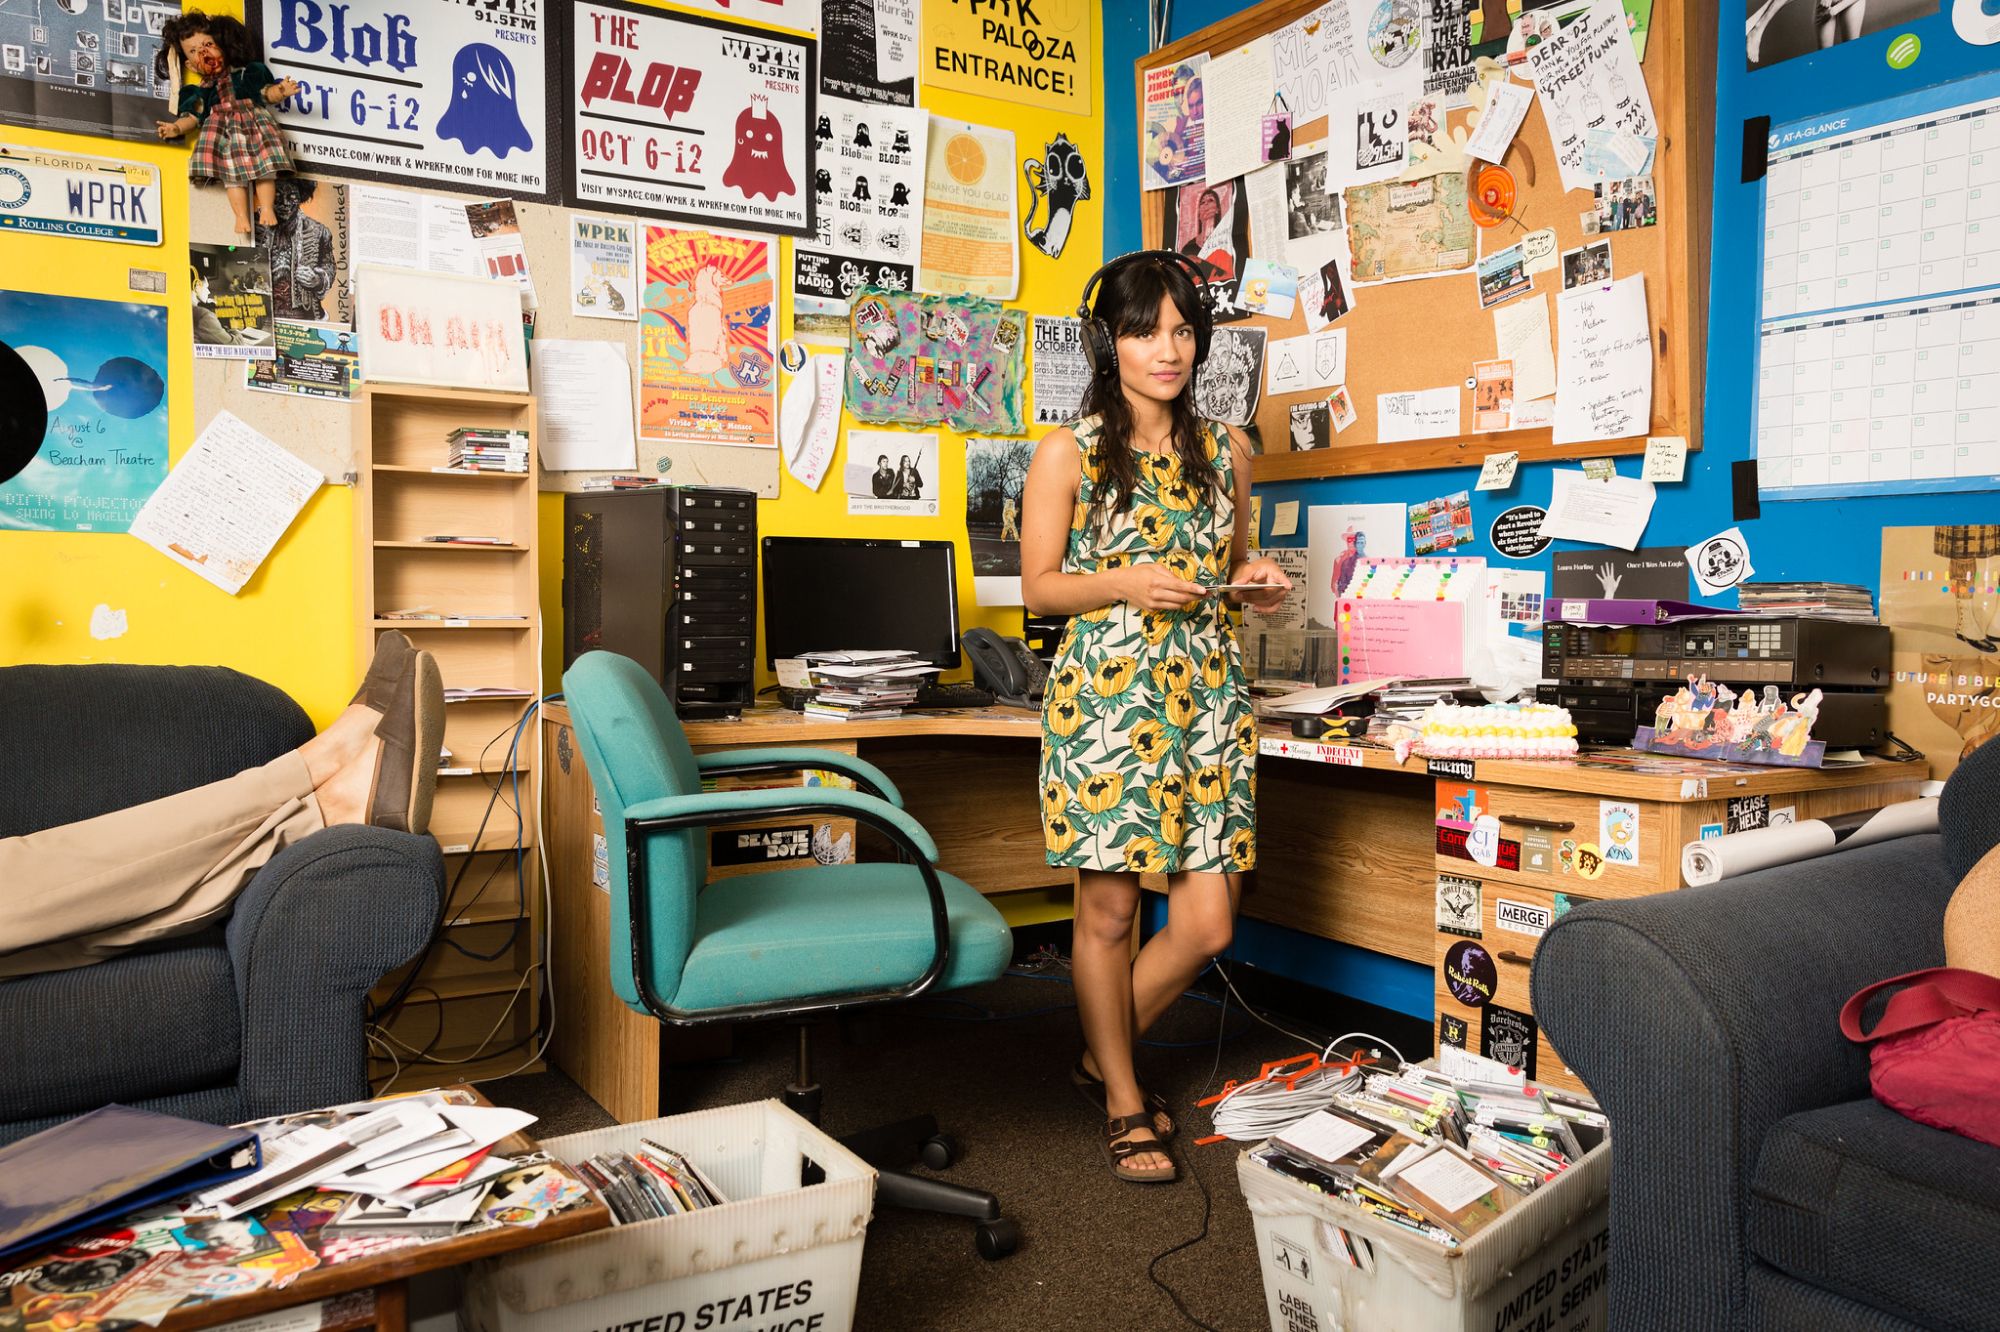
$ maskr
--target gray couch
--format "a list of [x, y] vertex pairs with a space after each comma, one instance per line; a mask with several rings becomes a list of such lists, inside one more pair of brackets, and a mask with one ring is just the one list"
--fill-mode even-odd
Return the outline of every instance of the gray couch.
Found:
[[[0, 981], [0, 1144], [113, 1101], [212, 1122], [228, 1122], [356, 1099], [367, 1094], [363, 1001], [380, 979], [421, 951], [440, 913], [444, 870], [436, 841], [364, 826], [326, 828], [282, 851], [256, 875], [224, 925], [76, 970]], [[312, 737], [311, 721], [289, 697], [269, 685], [225, 668], [92, 665], [0, 668], [0, 728], [11, 760], [0, 777], [0, 837], [16, 836], [157, 799], [268, 762]], [[0, 892], [31, 895], [38, 885], [7, 882]]]
[[1538, 945], [1532, 976], [1532, 1004], [1549, 1038], [1602, 1102], [1613, 1123], [1610, 1319], [1612, 1329], [2000, 1329], [2000, 1149], [1908, 1121], [1870, 1098], [1867, 1051], [1841, 1037], [1836, 1014], [1847, 997], [1870, 982], [1943, 962], [1942, 915], [1956, 883], [2000, 838], [2000, 743], [1979, 750], [1954, 772], [1941, 802], [1941, 832], [1634, 901], [1586, 903], [1564, 916]]

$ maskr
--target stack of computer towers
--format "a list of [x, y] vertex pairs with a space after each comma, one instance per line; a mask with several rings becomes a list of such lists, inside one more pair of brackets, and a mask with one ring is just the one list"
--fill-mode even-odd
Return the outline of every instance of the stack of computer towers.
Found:
[[753, 491], [711, 487], [665, 487], [569, 494], [564, 501], [564, 666], [586, 651], [604, 649], [631, 657], [653, 674], [682, 718], [734, 716], [753, 704], [756, 694], [756, 495]]

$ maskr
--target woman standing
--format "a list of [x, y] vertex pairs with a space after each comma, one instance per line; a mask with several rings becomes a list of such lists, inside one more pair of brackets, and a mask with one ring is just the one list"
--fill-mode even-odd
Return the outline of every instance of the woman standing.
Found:
[[[1178, 1172], [1162, 1141], [1174, 1130], [1162, 1100], [1143, 1094], [1133, 1068], [1133, 1044], [1231, 940], [1240, 875], [1254, 864], [1254, 770], [1257, 736], [1225, 597], [1269, 610], [1291, 585], [1274, 561], [1248, 558], [1249, 445], [1235, 430], [1197, 416], [1191, 385], [1208, 343], [1209, 315], [1180, 255], [1152, 250], [1113, 261], [1101, 274], [1092, 317], [1116, 354], [1099, 356], [1078, 423], [1045, 436], [1028, 469], [1023, 516], [1021, 586], [1032, 614], [1073, 616], [1047, 685], [1041, 766], [1043, 819], [1048, 862], [1079, 870], [1072, 966], [1086, 1052], [1071, 1075], [1105, 1110], [1104, 1143], [1113, 1173], [1136, 1182], [1171, 1182]], [[1130, 962], [1127, 950], [1144, 871], [1168, 875], [1169, 921]], [[1222, 593], [1221, 584], [1257, 584], [1255, 591]]]

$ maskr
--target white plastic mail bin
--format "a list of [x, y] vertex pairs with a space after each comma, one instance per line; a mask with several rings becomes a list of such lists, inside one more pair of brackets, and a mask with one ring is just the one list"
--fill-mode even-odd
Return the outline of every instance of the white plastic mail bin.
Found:
[[[1606, 1325], [1610, 1143], [1606, 1141], [1459, 1248], [1448, 1249], [1270, 1169], [1240, 1153], [1237, 1175], [1253, 1217], [1272, 1332], [1602, 1332]], [[1343, 1229], [1364, 1261], [1359, 1267], [1348, 1259]]]
[[[554, 1157], [572, 1164], [604, 1151], [637, 1152], [642, 1136], [687, 1155], [732, 1201], [712, 1208], [620, 1226], [479, 1262], [468, 1269], [462, 1324], [475, 1332], [561, 1332], [628, 1325], [663, 1332], [742, 1326], [770, 1332], [848, 1332], [852, 1324], [866, 1227], [872, 1214], [876, 1172], [852, 1152], [774, 1099], [548, 1139], [540, 1145]], [[801, 1188], [800, 1167], [807, 1157], [822, 1168], [824, 1182]]]

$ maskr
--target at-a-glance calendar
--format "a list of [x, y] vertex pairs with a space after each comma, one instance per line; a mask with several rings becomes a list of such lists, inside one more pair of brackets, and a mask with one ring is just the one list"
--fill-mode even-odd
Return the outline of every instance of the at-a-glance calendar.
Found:
[[1760, 494], [1773, 499], [2000, 489], [2000, 72], [1962, 80], [1856, 109], [1773, 127], [1768, 144], [1754, 425]]

